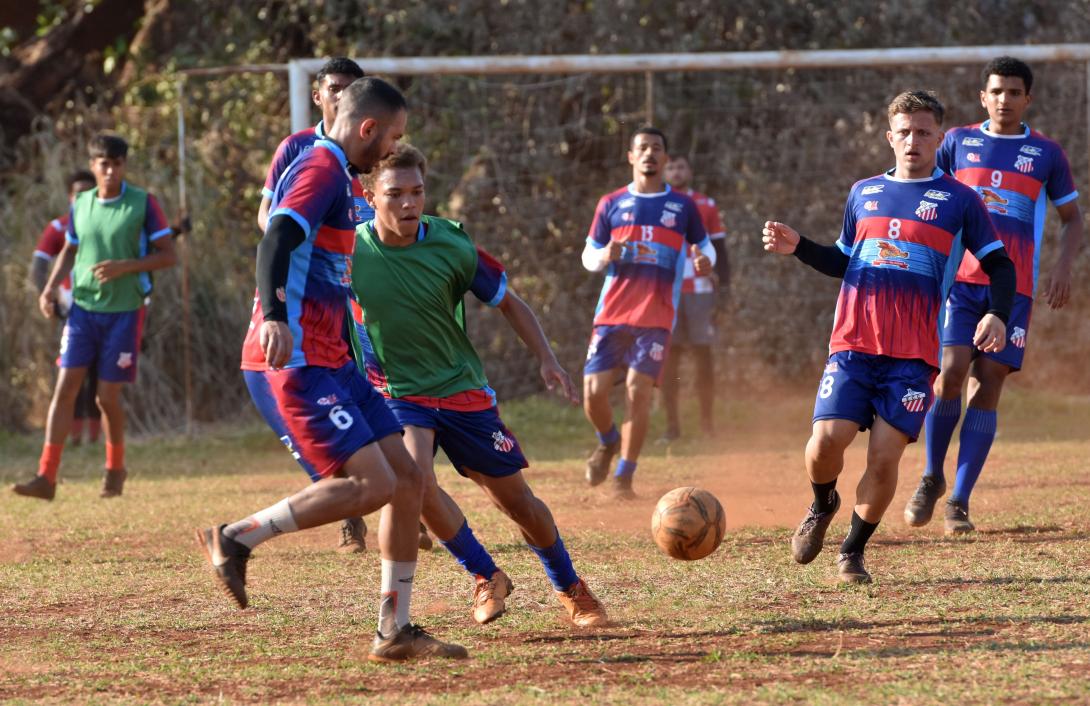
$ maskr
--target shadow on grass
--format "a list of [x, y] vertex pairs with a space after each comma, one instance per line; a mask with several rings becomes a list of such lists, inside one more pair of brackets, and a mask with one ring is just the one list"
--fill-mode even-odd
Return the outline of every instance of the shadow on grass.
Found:
[[[833, 631], [865, 631], [904, 627], [923, 628], [932, 626], [965, 625], [983, 625], [991, 628], [1006, 627], [1013, 625], [1040, 623], [1062, 625], [1084, 624], [1090, 622], [1090, 615], [1066, 615], [1010, 616], [1003, 615], [949, 618], [931, 618], [883, 620], [878, 621], [840, 620], [799, 620], [763, 621], [756, 624], [761, 634], [782, 634], [825, 633]], [[937, 635], [949, 635], [953, 630], [938, 630]], [[924, 634], [911, 632], [906, 635]]]

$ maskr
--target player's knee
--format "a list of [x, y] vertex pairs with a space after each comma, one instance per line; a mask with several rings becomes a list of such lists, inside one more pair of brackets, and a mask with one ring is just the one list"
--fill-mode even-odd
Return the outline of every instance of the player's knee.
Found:
[[395, 486], [396, 492], [400, 494], [409, 494], [420, 496], [424, 494], [427, 487], [425, 475], [416, 464], [407, 458], [405, 462], [399, 463], [394, 474]]
[[942, 370], [936, 380], [935, 387], [935, 392], [944, 399], [948, 399], [954, 396], [959, 395], [964, 383], [966, 376], [966, 371], [954, 368]]
[[808, 444], [808, 450], [811, 456], [818, 460], [826, 460], [837, 456], [843, 453], [844, 448], [844, 444], [836, 435], [829, 433], [815, 431]]

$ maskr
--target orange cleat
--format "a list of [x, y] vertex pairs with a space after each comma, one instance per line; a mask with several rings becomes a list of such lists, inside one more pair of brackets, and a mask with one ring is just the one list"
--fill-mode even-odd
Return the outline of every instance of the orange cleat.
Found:
[[580, 579], [565, 591], [557, 591], [557, 597], [568, 613], [570, 619], [577, 627], [602, 627], [608, 625], [608, 619], [605, 609], [600, 602], [587, 587], [584, 580]]
[[477, 576], [473, 597], [473, 619], [480, 624], [486, 624], [502, 616], [505, 612], [505, 599], [512, 591], [514, 587], [513, 583], [504, 571], [497, 569], [490, 579], [486, 579], [482, 576]]

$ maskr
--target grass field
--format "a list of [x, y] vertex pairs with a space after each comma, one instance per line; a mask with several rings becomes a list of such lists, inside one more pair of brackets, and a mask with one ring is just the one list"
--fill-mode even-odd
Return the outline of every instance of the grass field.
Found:
[[[468, 484], [442, 464], [440, 480], [462, 504], [479, 536], [517, 584], [506, 617], [480, 628], [469, 617], [470, 580], [442, 549], [421, 557], [414, 598], [414, 619], [471, 649], [470, 661], [381, 666], [364, 661], [374, 627], [379, 569], [375, 551], [347, 558], [331, 550], [339, 534], [334, 526], [291, 535], [261, 546], [250, 565], [251, 610], [234, 610], [215, 587], [191, 536], [194, 527], [240, 517], [293, 491], [305, 480], [270, 433], [255, 423], [208, 431], [198, 439], [171, 437], [135, 441], [128, 452], [132, 473], [123, 498], [107, 502], [97, 498], [102, 447], [68, 452], [57, 499], [51, 504], [0, 494], [0, 699], [17, 702], [326, 703], [711, 703], [1090, 703], [1090, 431], [1090, 399], [1010, 390], [1001, 412], [1000, 434], [973, 500], [973, 517], [981, 531], [966, 539], [944, 539], [939, 526], [909, 531], [900, 514], [921, 469], [922, 446], [908, 449], [895, 503], [867, 553], [875, 584], [844, 589], [833, 582], [834, 543], [843, 538], [849, 513], [842, 509], [822, 556], [804, 568], [790, 561], [787, 537], [809, 500], [800, 458], [808, 427], [811, 393], [774, 395], [726, 404], [720, 438], [648, 447], [637, 478], [638, 501], [619, 506], [581, 482], [582, 459], [592, 444], [579, 412], [541, 400], [507, 405], [503, 411], [533, 460], [530, 481], [553, 509], [580, 572], [610, 610], [615, 625], [593, 632], [568, 627], [536, 559], [513, 528]], [[649, 539], [650, 512], [661, 492], [690, 483], [716, 492], [726, 508], [729, 534], [719, 551], [700, 563], [676, 562], [659, 553]], [[0, 481], [20, 480], [36, 466], [38, 437], [0, 438]], [[840, 487], [850, 502], [863, 460], [863, 435], [852, 449]]]

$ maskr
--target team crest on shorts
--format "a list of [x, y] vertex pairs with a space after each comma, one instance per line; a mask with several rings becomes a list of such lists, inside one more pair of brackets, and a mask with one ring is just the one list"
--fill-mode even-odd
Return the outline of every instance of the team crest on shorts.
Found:
[[902, 398], [902, 403], [908, 412], [913, 413], [917, 413], [923, 411], [927, 396], [925, 392], [916, 391], [909, 387], [907, 392]]
[[658, 342], [652, 344], [649, 354], [650, 358], [656, 362], [662, 362], [664, 355], [664, 346]]
[[121, 369], [127, 369], [133, 365], [133, 354], [130, 352], [123, 352], [119, 354], [116, 366]]
[[497, 430], [491, 435], [494, 449], [501, 452], [506, 453], [510, 452], [514, 447], [514, 443], [513, 439], [505, 434], [502, 430]]
[[1009, 341], [1016, 347], [1020, 349], [1024, 348], [1026, 344], [1027, 331], [1021, 327], [1015, 326], [1012, 332]]

